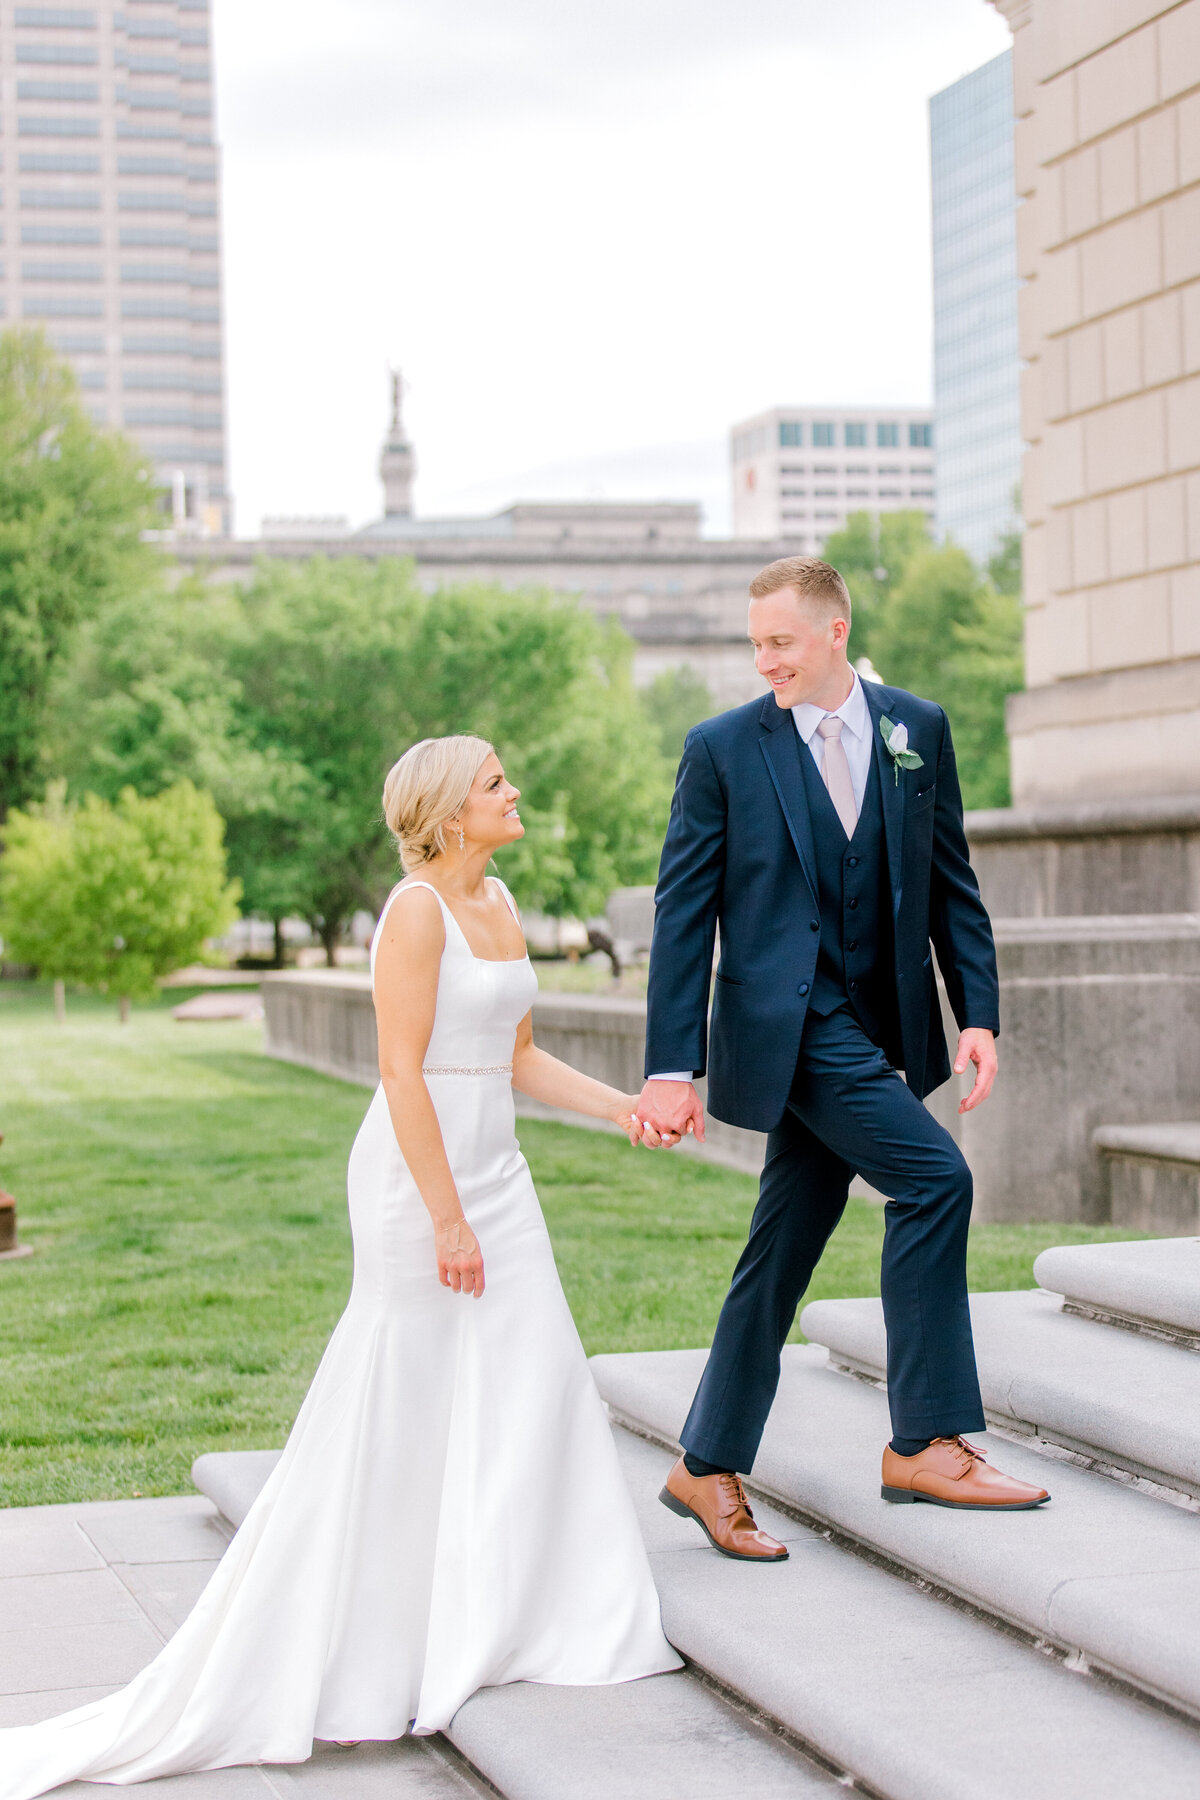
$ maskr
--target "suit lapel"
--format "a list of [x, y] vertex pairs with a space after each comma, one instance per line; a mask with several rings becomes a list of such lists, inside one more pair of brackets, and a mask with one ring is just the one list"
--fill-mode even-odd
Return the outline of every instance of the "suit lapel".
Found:
[[798, 754], [809, 754], [798, 735], [792, 713], [777, 706], [772, 696], [765, 697], [760, 714], [761, 735], [760, 743], [790, 834], [814, 900], [818, 901], [815, 850], [808, 803]]
[[[883, 695], [885, 691], [874, 683], [863, 683], [863, 690], [871, 718], [873, 754], [880, 782], [881, 800], [889, 876], [894, 912], [899, 909], [901, 890], [903, 835], [907, 779], [903, 773], [897, 783], [891, 758], [884, 743], [879, 722], [886, 712], [892, 718]], [[892, 723], [902, 722], [894, 717]]]

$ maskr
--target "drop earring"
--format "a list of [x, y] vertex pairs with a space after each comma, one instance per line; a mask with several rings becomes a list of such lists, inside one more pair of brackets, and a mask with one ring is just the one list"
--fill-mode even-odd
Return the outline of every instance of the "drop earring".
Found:
[[457, 833], [460, 851], [461, 852], [465, 850], [465, 835], [461, 823], [457, 829]]

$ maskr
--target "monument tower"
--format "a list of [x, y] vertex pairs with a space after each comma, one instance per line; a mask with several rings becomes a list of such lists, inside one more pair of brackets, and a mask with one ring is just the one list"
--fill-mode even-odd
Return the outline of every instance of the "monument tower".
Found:
[[402, 404], [403, 382], [399, 369], [391, 371], [392, 406], [390, 423], [381, 454], [379, 467], [384, 489], [385, 515], [387, 519], [408, 518], [412, 517], [412, 485], [415, 473], [415, 454], [405, 432], [402, 420]]

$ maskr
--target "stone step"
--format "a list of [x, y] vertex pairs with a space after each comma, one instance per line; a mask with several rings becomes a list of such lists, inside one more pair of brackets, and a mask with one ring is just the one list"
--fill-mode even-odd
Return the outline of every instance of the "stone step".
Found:
[[[576, 1688], [520, 1683], [480, 1691], [461, 1708], [445, 1734], [461, 1757], [507, 1800], [687, 1800], [718, 1800], [736, 1792], [756, 1800], [832, 1800], [841, 1791], [836, 1778], [744, 1708], [738, 1706], [690, 1671], [601, 1688]], [[241, 1523], [278, 1458], [279, 1452], [210, 1453], [196, 1460], [192, 1473], [197, 1485], [235, 1527]], [[641, 1458], [649, 1447], [630, 1439], [636, 1457]]]
[[[752, 1800], [826, 1800], [851, 1785], [891, 1800], [1119, 1800], [1152, 1787], [1156, 1800], [1195, 1800], [1200, 1737], [1192, 1725], [1080, 1673], [1011, 1634], [830, 1541], [826, 1535], [762, 1504], [759, 1521], [790, 1544], [788, 1563], [761, 1569], [723, 1559], [708, 1547], [698, 1530], [660, 1506], [657, 1497], [672, 1454], [620, 1427], [615, 1437], [661, 1593], [665, 1629], [692, 1666], [684, 1673], [608, 1688], [570, 1689], [524, 1683], [481, 1691], [461, 1708], [447, 1734], [457, 1749], [507, 1800], [715, 1800], [734, 1792]], [[655, 1387], [667, 1362], [666, 1404], [701, 1360], [699, 1352], [669, 1356], [598, 1358], [597, 1373], [633, 1363], [636, 1388]], [[262, 1463], [236, 1470], [230, 1457], [222, 1491], [242, 1498], [265, 1474]], [[857, 1391], [844, 1377], [825, 1376], [839, 1390]], [[215, 1458], [201, 1471], [212, 1489]]]
[[1200, 1228], [1200, 1121], [1101, 1126], [1091, 1135], [1103, 1170], [1107, 1214], [1114, 1224], [1149, 1233], [1194, 1231]]
[[1164, 1336], [1200, 1351], [1200, 1237], [1177, 1237], [1049, 1248], [1034, 1261], [1034, 1277], [1044, 1288], [1063, 1295], [1068, 1310], [1153, 1336]]
[[[890, 1430], [885, 1396], [878, 1388], [830, 1369], [824, 1349], [807, 1346], [786, 1349], [780, 1390], [753, 1473], [752, 1487], [897, 1568], [933, 1584], [1080, 1664], [1086, 1663], [1200, 1719], [1200, 1527], [1193, 1514], [1007, 1439], [979, 1438], [996, 1463], [1020, 1478], [1049, 1486], [1053, 1501], [1034, 1511], [991, 1516], [920, 1505], [897, 1507], [880, 1500], [880, 1454]], [[685, 1415], [707, 1353], [696, 1351], [601, 1357], [592, 1361], [599, 1387], [618, 1419], [671, 1444]], [[989, 1758], [997, 1740], [988, 1733]]]
[[[1058, 1294], [1028, 1291], [972, 1295], [971, 1310], [983, 1402], [991, 1422], [1042, 1438], [1096, 1461], [1200, 1499], [1200, 1357], [1176, 1346], [1065, 1313]], [[814, 1301], [801, 1315], [801, 1328], [810, 1341], [828, 1348], [833, 1363], [883, 1380], [887, 1345], [879, 1300]]]
[[[819, 1753], [854, 1787], [894, 1800], [1097, 1800], [1149, 1793], [1195, 1796], [1200, 1778], [1200, 1734], [1194, 1726], [1071, 1668], [1011, 1634], [829, 1540], [768, 1505], [755, 1505], [760, 1524], [788, 1542], [791, 1558], [781, 1566], [753, 1567], [721, 1557], [708, 1546], [697, 1527], [662, 1508], [656, 1497], [672, 1455], [617, 1430], [618, 1448], [640, 1516], [662, 1602], [665, 1630], [688, 1661]], [[859, 1385], [829, 1374], [825, 1381], [852, 1391]], [[668, 1786], [655, 1792], [655, 1800], [687, 1791]], [[599, 1358], [602, 1365], [659, 1358]], [[905, 1514], [936, 1509], [885, 1509]]]

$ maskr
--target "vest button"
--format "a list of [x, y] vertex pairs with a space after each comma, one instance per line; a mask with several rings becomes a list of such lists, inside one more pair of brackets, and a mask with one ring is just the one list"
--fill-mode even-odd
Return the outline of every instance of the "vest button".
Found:
[[852, 910], [856, 909], [858, 905], [858, 898], [851, 898], [848, 902], [848, 908]]
[[809, 991], [809, 984], [806, 982], [799, 985], [798, 990], [798, 995], [802, 997], [806, 995]]
[[858, 946], [856, 941], [852, 941], [848, 944], [847, 948], [849, 952], [853, 952], [857, 951]]
[[818, 919], [814, 919], [810, 921], [810, 929], [813, 931], [819, 931], [820, 927], [820, 923]]
[[848, 989], [852, 992], [856, 990], [858, 985], [856, 980], [852, 979], [848, 982]]
[[858, 858], [854, 856], [847, 857], [848, 866], [852, 868], [856, 867], [858, 864]]

